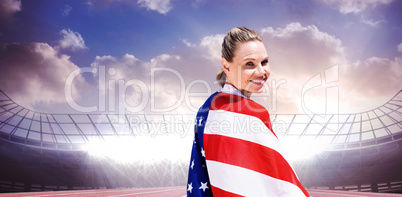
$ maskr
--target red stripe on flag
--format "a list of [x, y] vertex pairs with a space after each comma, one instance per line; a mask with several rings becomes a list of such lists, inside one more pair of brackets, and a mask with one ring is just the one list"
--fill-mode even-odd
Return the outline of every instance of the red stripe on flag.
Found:
[[289, 182], [299, 187], [307, 197], [308, 194], [301, 184], [293, 170], [286, 160], [284, 159], [282, 155], [274, 150], [256, 143], [251, 142], [235, 138], [220, 135], [210, 134], [204, 134], [204, 144], [206, 160], [216, 161], [241, 167], [255, 171], [277, 179]]
[[217, 187], [211, 186], [213, 195], [215, 196], [222, 197], [242, 197], [244, 196], [240, 195], [230, 192], [223, 190]]
[[236, 95], [219, 92], [217, 96], [215, 96], [211, 104], [210, 110], [222, 110], [249, 115], [259, 118], [276, 137], [276, 134], [272, 131], [272, 127], [269, 114], [267, 110], [261, 105], [249, 99]]

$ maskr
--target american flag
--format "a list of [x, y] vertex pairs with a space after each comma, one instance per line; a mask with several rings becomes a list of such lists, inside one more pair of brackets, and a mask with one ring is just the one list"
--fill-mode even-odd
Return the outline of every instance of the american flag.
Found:
[[190, 161], [189, 174], [187, 186], [187, 196], [289, 196], [293, 197], [300, 196], [309, 196], [307, 192], [303, 187], [293, 169], [285, 158], [279, 141], [272, 128], [268, 112], [264, 107], [251, 100], [246, 98], [236, 89], [227, 83], [221, 91], [212, 95], [204, 104], [200, 109], [197, 115], [195, 123], [195, 137]]

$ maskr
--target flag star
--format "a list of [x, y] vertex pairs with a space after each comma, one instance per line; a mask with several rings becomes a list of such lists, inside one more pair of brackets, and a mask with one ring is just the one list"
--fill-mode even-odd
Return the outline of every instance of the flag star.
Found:
[[201, 153], [204, 158], [205, 156], [205, 152], [203, 148], [202, 147]]
[[193, 189], [192, 185], [192, 181], [189, 185], [188, 183], [188, 187], [187, 191], [191, 191], [189, 192], [192, 193], [192, 189]]
[[191, 169], [193, 169], [194, 165], [194, 159], [191, 164]]
[[200, 117], [198, 124], [198, 126], [202, 126], [203, 117]]
[[207, 185], [208, 182], [202, 183], [201, 181], [201, 185], [199, 189], [200, 189], [204, 190], [202, 191], [205, 192], [205, 190], [209, 188]]

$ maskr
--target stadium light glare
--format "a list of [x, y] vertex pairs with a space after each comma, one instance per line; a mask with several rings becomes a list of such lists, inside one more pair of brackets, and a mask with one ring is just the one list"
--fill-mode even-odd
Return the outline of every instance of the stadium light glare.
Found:
[[110, 138], [103, 140], [93, 140], [86, 144], [85, 149], [91, 156], [98, 157], [104, 157], [112, 159], [117, 162], [122, 163], [144, 162], [149, 163], [157, 162], [166, 159], [172, 161], [185, 161], [189, 159], [192, 139], [179, 137], [180, 136], [160, 136], [152, 137], [148, 135], [140, 135], [142, 136], [114, 138]]
[[299, 139], [300, 138], [296, 138], [286, 137], [288, 138], [281, 139], [281, 142], [285, 152], [287, 159], [291, 161], [298, 161], [305, 160], [309, 159], [315, 155], [319, 154], [324, 151], [326, 150], [330, 143], [326, 140], [325, 140], [318, 138], [310, 138], [306, 137]]

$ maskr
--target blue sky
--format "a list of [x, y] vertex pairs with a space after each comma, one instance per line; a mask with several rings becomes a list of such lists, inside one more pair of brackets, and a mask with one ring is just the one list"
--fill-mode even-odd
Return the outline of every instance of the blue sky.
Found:
[[[304, 111], [301, 101], [307, 82], [336, 64], [337, 81], [335, 93], [338, 97], [338, 111], [351, 112], [371, 109], [387, 101], [402, 88], [402, 13], [402, 2], [395, 0], [313, 0], [301, 1], [225, 0], [221, 1], [201, 0], [132, 0], [87, 0], [83, 1], [61, 0], [5, 0], [0, 3], [0, 53], [0, 89], [23, 106], [36, 110], [47, 112], [77, 112], [66, 99], [65, 90], [66, 79], [75, 69], [90, 67], [100, 70], [100, 66], [117, 71], [115, 75], [106, 75], [106, 90], [99, 85], [99, 72], [92, 74], [86, 73], [76, 78], [72, 86], [75, 102], [85, 106], [100, 105], [100, 90], [108, 102], [112, 91], [117, 93], [113, 96], [118, 100], [123, 93], [132, 107], [140, 104], [142, 99], [148, 99], [142, 112], [151, 112], [152, 96], [161, 108], [175, 105], [183, 97], [179, 92], [196, 80], [204, 80], [214, 92], [219, 89], [213, 82], [220, 63], [220, 44], [224, 34], [237, 25], [249, 27], [262, 34], [271, 60], [271, 89], [268, 98], [255, 98], [274, 113], [299, 113]], [[149, 88], [147, 94], [137, 88], [130, 88], [125, 92], [116, 92], [118, 88], [109, 88], [109, 80], [129, 82], [132, 78], [141, 81]], [[328, 100], [325, 91], [327, 87], [305, 97], [309, 103], [322, 102], [317, 109], [319, 113]], [[202, 92], [206, 95], [190, 100], [191, 105], [201, 105], [208, 92], [202, 83], [197, 83], [189, 92]], [[193, 113], [183, 98], [178, 106], [171, 109], [172, 113], [182, 112]], [[155, 87], [151, 88], [152, 68], [170, 68], [156, 78]], [[184, 80], [184, 87], [178, 88], [180, 79], [171, 70], [177, 71]], [[282, 84], [273, 92], [274, 82]], [[112, 109], [110, 102], [106, 108]]]

